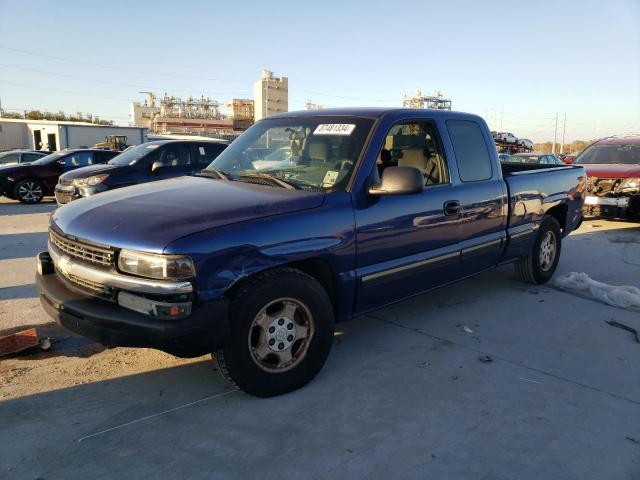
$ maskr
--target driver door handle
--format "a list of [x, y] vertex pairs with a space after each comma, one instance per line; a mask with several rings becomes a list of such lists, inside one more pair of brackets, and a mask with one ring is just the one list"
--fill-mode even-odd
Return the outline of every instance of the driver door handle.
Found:
[[460, 202], [456, 200], [452, 200], [444, 203], [443, 207], [444, 215], [447, 216], [457, 216], [460, 214], [461, 208]]

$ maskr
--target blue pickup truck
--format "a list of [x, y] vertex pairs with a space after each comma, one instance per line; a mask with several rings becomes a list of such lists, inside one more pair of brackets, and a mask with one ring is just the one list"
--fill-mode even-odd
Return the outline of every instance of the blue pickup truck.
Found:
[[[151, 183], [105, 193], [63, 206], [51, 216], [48, 251], [38, 254], [37, 286], [43, 309], [66, 328], [109, 346], [151, 347], [184, 357], [212, 353], [225, 377], [250, 394], [268, 397], [300, 388], [320, 371], [332, 346], [335, 322], [343, 321], [505, 263], [514, 262], [517, 274], [525, 281], [544, 284], [553, 274], [560, 255], [562, 238], [579, 226], [586, 185], [583, 167], [499, 163], [489, 128], [479, 116], [449, 111], [390, 109], [344, 109], [280, 114], [255, 123], [198, 175]], [[285, 148], [287, 155], [276, 161], [264, 159], [276, 150]]]

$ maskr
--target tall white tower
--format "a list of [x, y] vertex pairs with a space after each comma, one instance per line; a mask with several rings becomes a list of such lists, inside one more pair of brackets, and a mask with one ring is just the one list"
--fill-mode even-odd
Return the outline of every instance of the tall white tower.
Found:
[[259, 120], [273, 114], [288, 111], [288, 77], [275, 77], [271, 71], [267, 70], [263, 70], [260, 80], [254, 82], [255, 120]]

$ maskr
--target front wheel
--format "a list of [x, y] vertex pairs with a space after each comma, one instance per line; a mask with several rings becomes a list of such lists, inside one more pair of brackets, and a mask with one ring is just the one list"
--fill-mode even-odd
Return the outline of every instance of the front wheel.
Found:
[[19, 182], [18, 183], [15, 188], [15, 196], [21, 203], [30, 204], [40, 203], [44, 196], [44, 189], [42, 184], [38, 180], [30, 179], [26, 179]]
[[231, 304], [229, 318], [231, 333], [230, 344], [213, 353], [221, 373], [230, 381], [247, 393], [263, 397], [279, 395], [302, 387], [315, 377], [325, 363], [333, 341], [334, 317], [332, 304], [324, 288], [312, 277], [299, 270], [288, 268], [279, 268], [258, 275], [249, 281], [237, 291]]
[[543, 219], [535, 239], [533, 248], [531, 253], [525, 257], [519, 259], [515, 264], [516, 272], [522, 281], [537, 284], [542, 284], [547, 282], [553, 275], [555, 271], [559, 260], [561, 249], [561, 239], [562, 237], [560, 225], [554, 217], [548, 216]]

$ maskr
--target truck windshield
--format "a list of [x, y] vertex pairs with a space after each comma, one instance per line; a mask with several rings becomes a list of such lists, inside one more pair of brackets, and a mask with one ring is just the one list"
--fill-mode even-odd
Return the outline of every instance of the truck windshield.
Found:
[[593, 145], [589, 147], [575, 159], [575, 164], [640, 164], [640, 145], [636, 144], [629, 144], [627, 145]]
[[350, 178], [374, 121], [366, 118], [316, 115], [262, 120], [251, 127], [227, 148], [208, 167], [222, 172], [232, 179], [240, 180], [264, 176], [276, 177], [299, 188], [344, 190]]
[[141, 144], [126, 150], [120, 154], [111, 159], [108, 163], [112, 165], [132, 165], [149, 153], [153, 151], [161, 145], [150, 143], [146, 144]]

